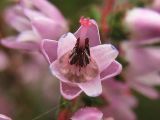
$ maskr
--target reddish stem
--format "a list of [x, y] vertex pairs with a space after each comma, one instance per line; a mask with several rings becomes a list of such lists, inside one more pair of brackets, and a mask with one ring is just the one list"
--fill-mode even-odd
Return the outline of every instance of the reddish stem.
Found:
[[68, 120], [70, 115], [69, 114], [69, 110], [67, 109], [63, 109], [63, 110], [59, 112], [58, 119], [56, 120]]
[[101, 19], [101, 24], [102, 30], [105, 34], [107, 32], [109, 28], [106, 21], [107, 16], [109, 15], [112, 10], [114, 6], [115, 0], [105, 0], [104, 2], [104, 6], [102, 10]]

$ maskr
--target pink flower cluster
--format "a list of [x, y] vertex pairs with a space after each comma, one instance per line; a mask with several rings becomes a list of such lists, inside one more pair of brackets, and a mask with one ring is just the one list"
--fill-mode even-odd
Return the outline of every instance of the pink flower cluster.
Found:
[[[118, 50], [111, 44], [102, 44], [101, 41], [98, 26], [95, 20], [87, 18], [81, 17], [80, 21], [80, 26], [75, 33], [68, 32], [68, 23], [57, 8], [46, 0], [39, 0], [37, 5], [37, 0], [20, 0], [17, 4], [6, 9], [4, 16], [7, 24], [17, 31], [18, 35], [6, 37], [1, 40], [1, 44], [9, 48], [31, 51], [37, 51], [44, 56], [49, 65], [47, 66], [50, 70], [52, 75], [59, 79], [60, 83], [60, 92], [63, 97], [68, 100], [74, 100], [84, 93], [90, 97], [98, 97], [103, 99], [107, 104], [106, 106], [90, 107], [82, 108], [75, 112], [70, 120], [136, 120], [136, 116], [132, 110], [137, 106], [137, 101], [130, 90], [133, 89], [152, 99], [156, 99], [160, 97], [158, 92], [154, 87], [160, 84], [160, 48], [154, 45], [160, 43], [160, 14], [157, 6], [160, 6], [158, 0], [155, 1], [151, 8], [135, 8], [127, 12], [124, 20], [124, 24], [130, 31], [131, 35], [131, 39], [120, 43], [120, 56], [124, 57], [129, 64], [123, 72], [122, 70], [122, 66], [116, 59], [119, 54]], [[0, 58], [2, 58], [2, 65], [0, 62], [0, 70], [4, 68], [7, 62], [5, 55], [0, 52]], [[116, 75], [118, 75], [122, 72], [123, 82], [117, 81]], [[12, 120], [10, 119], [0, 114], [0, 120]]]
[[[157, 11], [155, 11], [155, 7], [151, 8], [135, 8], [127, 12], [125, 19], [125, 23], [127, 27], [128, 27], [132, 34], [131, 39], [130, 41], [124, 42], [122, 44], [122, 49], [124, 50], [125, 56], [124, 56], [127, 60], [129, 63], [129, 65], [125, 73], [125, 77], [130, 87], [150, 98], [153, 99], [159, 98], [159, 92], [155, 90], [154, 86], [160, 85], [160, 66], [159, 68], [160, 62], [160, 48], [155, 45], [160, 43], [160, 38], [159, 40], [160, 34], [160, 23], [159, 25], [160, 17], [160, 13]], [[154, 7], [156, 4], [156, 8], [158, 4], [154, 3]], [[159, 0], [154, 1], [157, 3]]]
[[44, 39], [58, 39], [60, 35], [61, 35], [67, 31], [68, 31], [68, 27], [66, 21], [58, 9], [47, 1], [48, 0], [38, 0], [38, 4], [37, 5], [37, 0], [20, 0], [17, 4], [13, 6], [6, 9], [5, 14], [4, 12], [5, 21], [19, 33], [17, 36], [10, 36], [6, 38], [5, 38], [0, 42], [5, 46], [11, 48], [23, 50], [35, 51], [40, 50], [40, 42]]

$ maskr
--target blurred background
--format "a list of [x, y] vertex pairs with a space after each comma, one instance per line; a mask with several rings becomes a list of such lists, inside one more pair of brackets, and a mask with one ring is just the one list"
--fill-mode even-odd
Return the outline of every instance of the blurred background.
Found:
[[[54, 110], [38, 120], [53, 120], [56, 113], [57, 105], [59, 101], [60, 97], [59, 90], [59, 84], [57, 79], [51, 75], [47, 63], [43, 57], [43, 56], [35, 52], [31, 53], [26, 52], [7, 48], [0, 45], [0, 113], [10, 116], [14, 120], [31, 120], [37, 116], [55, 107], [55, 110]], [[137, 7], [142, 7], [150, 6], [153, 1], [151, 0], [115, 0], [114, 6], [112, 4], [113, 0], [110, 0], [111, 4], [108, 4], [107, 0], [50, 0], [50, 2], [57, 6], [66, 19], [69, 24], [69, 28], [72, 33], [79, 28], [79, 17], [83, 16], [95, 19], [98, 23], [100, 31], [102, 43], [107, 43], [109, 42], [113, 44], [118, 48], [120, 43], [125, 40], [128, 40], [130, 36], [128, 32], [123, 23], [124, 16], [127, 11], [132, 8]], [[137, 98], [139, 102], [137, 107], [134, 110], [137, 116], [138, 120], [160, 120], [160, 99], [152, 100], [148, 98], [133, 90], [133, 93]], [[3, 15], [5, 9], [17, 2], [17, 0], [0, 0], [0, 39], [10, 35], [16, 34], [17, 33], [6, 24]], [[125, 68], [125, 62], [123, 59], [119, 58], [120, 64], [121, 62]], [[160, 87], [156, 87], [157, 90], [160, 91]]]

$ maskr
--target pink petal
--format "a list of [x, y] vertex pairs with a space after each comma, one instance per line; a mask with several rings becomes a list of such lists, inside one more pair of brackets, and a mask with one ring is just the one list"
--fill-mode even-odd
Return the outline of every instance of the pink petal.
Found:
[[41, 48], [43, 54], [47, 60], [50, 64], [55, 60], [57, 59], [57, 54], [58, 42], [54, 40], [53, 40], [46, 39], [42, 41]]
[[65, 77], [64, 76], [61, 72], [60, 74], [59, 67], [60, 69], [59, 62], [60, 61], [56, 60], [50, 65], [50, 69], [53, 75], [56, 76], [60, 81], [70, 84], [68, 83], [73, 84]]
[[89, 96], [94, 97], [99, 96], [102, 92], [102, 87], [100, 78], [99, 77], [94, 80], [89, 81], [87, 82], [81, 83], [77, 83], [78, 85], [82, 90], [83, 91]]
[[58, 58], [59, 58], [69, 51], [73, 49], [76, 43], [76, 39], [77, 40], [73, 34], [71, 33], [66, 33], [68, 34], [64, 34], [63, 37], [62, 35], [58, 42], [58, 51], [57, 49]]
[[103, 114], [103, 113], [96, 108], [92, 107], [85, 107], [87, 108], [82, 108], [75, 113], [71, 119], [72, 120], [102, 120]]
[[19, 2], [22, 8], [32, 8], [33, 7], [33, 3], [32, 0], [20, 0]]
[[1, 40], [1, 44], [5, 46], [6, 47], [14, 49], [24, 50], [31, 51], [35, 51], [39, 50], [39, 44], [38, 44], [34, 42], [24, 42], [16, 41], [16, 38], [14, 37], [8, 37], [10, 38], [6, 38]]
[[79, 95], [80, 95], [82, 91], [79, 87], [69, 84], [61, 82], [60, 83], [60, 87], [61, 93], [63, 97], [69, 100], [71, 100], [75, 98]]
[[109, 78], [113, 77], [117, 75], [121, 72], [122, 68], [122, 65], [116, 61], [113, 61], [100, 75], [101, 79], [104, 80], [108, 79]]
[[139, 41], [137, 41], [139, 45], [143, 45], [142, 46], [156, 44], [157, 42], [157, 45], [160, 41], [160, 37], [153, 37], [155, 38], [150, 38], [145, 40]]
[[0, 114], [0, 120], [10, 120], [12, 119], [4, 115]]
[[[91, 43], [89, 43], [91, 47], [98, 45], [102, 44], [101, 43], [100, 38], [99, 31], [96, 21], [95, 22], [92, 18], [91, 22], [92, 20], [92, 25], [90, 26], [86, 35], [87, 39], [88, 37], [90, 41], [89, 42]], [[80, 37], [80, 33], [83, 26], [81, 26], [75, 33], [76, 38], [78, 39]]]
[[23, 14], [21, 9], [20, 6], [16, 5], [18, 6], [10, 7], [7, 9], [6, 10], [4, 14], [5, 20], [8, 24], [18, 31], [21, 32], [21, 31], [31, 29], [31, 25], [27, 19]]
[[35, 34], [32, 30], [27, 30], [29, 31], [24, 31], [20, 33], [17, 37], [16, 41], [21, 42], [35, 42], [39, 43], [41, 39], [40, 37]]
[[60, 12], [57, 8], [57, 7], [52, 4], [46, 0], [39, 0], [37, 5], [37, 0], [32, 0], [33, 3], [35, 7], [36, 7], [40, 10], [46, 15], [54, 20], [55, 20], [63, 24], [65, 23], [65, 22], [64, 18]]
[[[43, 19], [47, 18], [45, 15], [38, 11], [27, 8], [24, 8], [23, 10], [25, 15], [32, 21], [32, 20], [36, 19], [45, 18]], [[48, 17], [48, 19], [49, 19], [49, 18]]]
[[102, 72], [106, 68], [114, 61], [118, 54], [118, 52], [112, 45], [108, 44], [102, 44], [104, 45], [99, 45], [95, 47], [92, 47], [91, 50], [91, 57], [93, 57], [93, 58], [96, 62], [99, 68], [100, 72]]
[[[138, 38], [140, 37], [145, 38], [159, 36], [160, 28], [160, 14], [157, 12], [153, 11], [149, 9], [137, 8], [134, 9], [129, 11], [126, 16], [125, 21], [125, 22], [131, 31], [138, 36]], [[143, 34], [142, 32], [143, 30]]]
[[160, 78], [159, 71], [155, 71], [153, 72], [139, 76], [136, 77], [136, 80], [139, 82], [149, 86], [156, 86], [160, 85]]
[[153, 88], [149, 86], [134, 82], [135, 83], [131, 83], [132, 88], [136, 89], [135, 90], [148, 97], [151, 99], [155, 99], [159, 98], [159, 93]]
[[[160, 51], [160, 49], [156, 48], [148, 47], [136, 47], [133, 43], [125, 42], [122, 47], [123, 47], [126, 55], [125, 57], [130, 64], [132, 71], [137, 72], [136, 74], [139, 75], [137, 74], [141, 75], [152, 72], [156, 70], [159, 70], [160, 59], [160, 55], [158, 54]], [[155, 62], [150, 62], [150, 61], [154, 61]]]
[[32, 21], [32, 25], [37, 32], [42, 38], [47, 39], [55, 39], [55, 40], [59, 38], [65, 31], [64, 28], [62, 28], [61, 24], [60, 24], [56, 22], [51, 19], [47, 18], [42, 18], [44, 17], [38, 18], [37, 16], [37, 18], [30, 20]]

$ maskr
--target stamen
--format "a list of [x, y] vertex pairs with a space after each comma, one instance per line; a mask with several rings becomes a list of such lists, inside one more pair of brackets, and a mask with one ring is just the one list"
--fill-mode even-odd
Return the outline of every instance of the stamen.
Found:
[[85, 40], [85, 46], [80, 46], [80, 37], [79, 39], [78, 37], [77, 42], [75, 46], [72, 51], [71, 55], [68, 57], [70, 58], [69, 61], [70, 64], [73, 65], [79, 66], [79, 68], [84, 67], [86, 67], [90, 62], [90, 55], [89, 44], [89, 40], [87, 37]]

